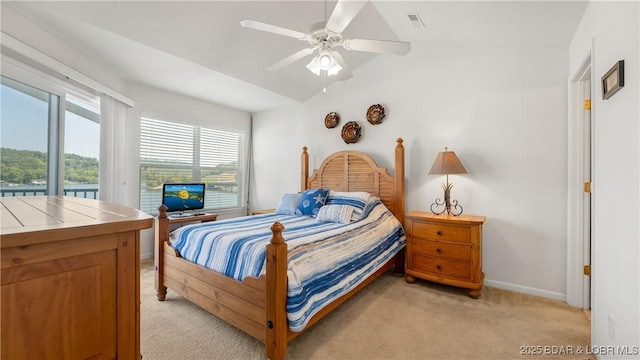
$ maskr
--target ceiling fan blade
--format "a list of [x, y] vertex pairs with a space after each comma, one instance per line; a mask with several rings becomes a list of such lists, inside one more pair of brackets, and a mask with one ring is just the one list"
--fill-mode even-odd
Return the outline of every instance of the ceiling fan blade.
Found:
[[243, 20], [240, 24], [244, 27], [252, 29], [264, 31], [286, 36], [296, 38], [300, 40], [305, 40], [308, 38], [308, 34], [293, 30], [292, 30], [269, 24], [253, 20]]
[[352, 50], [370, 52], [385, 54], [405, 55], [411, 50], [411, 44], [407, 42], [363, 39], [350, 39], [346, 40], [343, 40], [342, 45], [346, 50]]
[[336, 61], [342, 68], [338, 73], [337, 75], [337, 79], [341, 81], [350, 79], [353, 75], [340, 53], [336, 51], [332, 51], [331, 54], [333, 56]]
[[326, 24], [326, 29], [327, 29], [335, 33], [342, 33], [355, 17], [359, 13], [366, 3], [366, 1], [353, 1], [339, 0], [336, 4]]
[[286, 58], [271, 66], [266, 70], [270, 71], [278, 71], [287, 66], [313, 53], [316, 48], [305, 48], [293, 54]]

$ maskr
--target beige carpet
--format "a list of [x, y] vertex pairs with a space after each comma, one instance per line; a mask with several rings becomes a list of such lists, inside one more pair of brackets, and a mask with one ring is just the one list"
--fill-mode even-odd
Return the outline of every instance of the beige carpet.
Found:
[[[586, 355], [558, 356], [559, 351], [588, 346], [590, 342], [590, 323], [583, 311], [561, 302], [492, 288], [485, 288], [479, 300], [469, 298], [464, 290], [421, 281], [408, 285], [403, 278], [388, 274], [381, 277], [289, 344], [287, 359], [537, 359], [542, 358], [593, 359]], [[153, 264], [148, 259], [141, 264], [141, 349], [144, 360], [181, 359], [264, 359], [264, 346], [249, 336], [228, 325], [169, 290], [166, 301], [158, 302], [155, 297]], [[520, 353], [527, 349], [542, 353], [535, 356]]]

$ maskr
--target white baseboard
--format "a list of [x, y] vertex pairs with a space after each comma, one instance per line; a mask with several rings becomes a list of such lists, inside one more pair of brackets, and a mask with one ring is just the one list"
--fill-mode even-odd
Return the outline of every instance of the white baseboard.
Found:
[[512, 291], [526, 294], [533, 295], [565, 302], [567, 298], [565, 294], [534, 288], [517, 285], [498, 281], [490, 280], [485, 279], [484, 284], [491, 287]]
[[[565, 302], [567, 298], [565, 294], [534, 288], [517, 285], [509, 283], [485, 279], [484, 284], [491, 287], [522, 293], [557, 300]], [[149, 253], [141, 254], [141, 260], [151, 259], [154, 257], [154, 253]]]

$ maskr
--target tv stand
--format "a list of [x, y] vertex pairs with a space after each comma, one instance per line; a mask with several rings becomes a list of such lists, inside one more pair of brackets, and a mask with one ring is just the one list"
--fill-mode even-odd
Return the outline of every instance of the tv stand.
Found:
[[216, 221], [218, 215], [214, 213], [200, 213], [196, 214], [190, 213], [179, 214], [173, 214], [168, 216], [169, 224], [176, 224], [190, 222], [205, 222]]
[[174, 213], [167, 216], [170, 218], [178, 218], [191, 217], [195, 215], [196, 214], [190, 213], [184, 213], [180, 212], [182, 213]]

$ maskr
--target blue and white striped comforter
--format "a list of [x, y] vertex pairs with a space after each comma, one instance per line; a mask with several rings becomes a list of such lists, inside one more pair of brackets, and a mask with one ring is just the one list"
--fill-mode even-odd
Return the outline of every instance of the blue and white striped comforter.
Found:
[[270, 228], [275, 221], [281, 222], [285, 227], [283, 235], [288, 245], [288, 291], [287, 310], [289, 325], [292, 331], [301, 331], [313, 315], [335, 299], [350, 291], [382, 266], [405, 246], [406, 237], [401, 224], [382, 203], [378, 203], [362, 220], [347, 224], [320, 222], [309, 216], [295, 216], [268, 214], [230, 219], [181, 227], [171, 233], [171, 243], [183, 258], [241, 281], [246, 277], [259, 277], [265, 270], [266, 247], [272, 236]]

